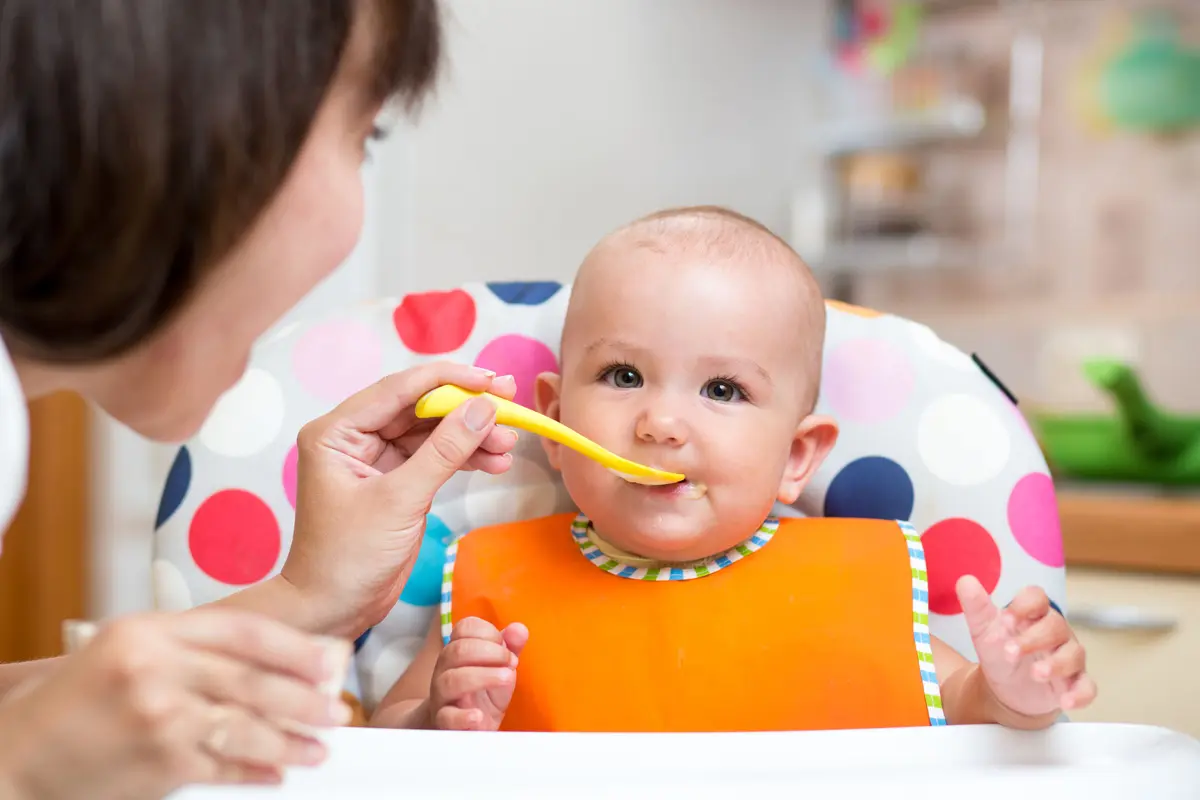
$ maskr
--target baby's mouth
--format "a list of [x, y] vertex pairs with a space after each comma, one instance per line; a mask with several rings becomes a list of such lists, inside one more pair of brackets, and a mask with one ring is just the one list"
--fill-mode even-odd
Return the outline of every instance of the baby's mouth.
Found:
[[676, 483], [651, 487], [646, 487], [651, 493], [662, 496], [667, 496], [684, 500], [699, 500], [707, 495], [707, 486], [701, 482], [685, 479]]

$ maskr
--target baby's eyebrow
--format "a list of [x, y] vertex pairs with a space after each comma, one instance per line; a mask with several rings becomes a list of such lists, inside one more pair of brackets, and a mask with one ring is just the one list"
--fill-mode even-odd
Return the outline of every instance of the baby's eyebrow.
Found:
[[642, 349], [629, 342], [612, 338], [602, 337], [587, 345], [585, 352], [589, 354], [603, 348], [608, 348], [631, 351], [639, 351]]

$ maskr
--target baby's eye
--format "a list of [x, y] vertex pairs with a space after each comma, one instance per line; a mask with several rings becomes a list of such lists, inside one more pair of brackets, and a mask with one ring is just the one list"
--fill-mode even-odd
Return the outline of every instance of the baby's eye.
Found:
[[643, 378], [637, 370], [630, 367], [613, 367], [604, 374], [604, 379], [611, 385], [619, 389], [636, 389], [643, 385]]
[[732, 382], [725, 380], [712, 380], [705, 385], [702, 391], [703, 396], [718, 402], [733, 402], [744, 398], [743, 391]]

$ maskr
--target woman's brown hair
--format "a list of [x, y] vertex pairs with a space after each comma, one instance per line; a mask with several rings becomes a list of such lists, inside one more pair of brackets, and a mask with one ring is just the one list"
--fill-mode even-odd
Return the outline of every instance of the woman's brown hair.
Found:
[[370, 25], [373, 50], [364, 90], [375, 103], [397, 97], [411, 108], [434, 82], [441, 37], [435, 0], [0, 0], [0, 333], [15, 352], [49, 362], [90, 362], [120, 355], [152, 336], [179, 309], [207, 270], [245, 234], [282, 185], [342, 61], [359, 14]]

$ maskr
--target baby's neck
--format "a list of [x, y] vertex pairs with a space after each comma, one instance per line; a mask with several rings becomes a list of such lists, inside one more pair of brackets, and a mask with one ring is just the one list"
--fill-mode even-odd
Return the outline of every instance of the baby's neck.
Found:
[[[685, 568], [705, 563], [726, 552], [729, 548], [724, 548], [717, 552], [696, 558], [682, 561], [677, 561], [649, 556], [644, 556], [621, 548], [605, 539], [593, 525], [589, 529], [589, 537], [595, 546], [607, 557], [624, 564], [636, 567], [659, 568], [673, 567]], [[755, 532], [751, 531], [743, 539], [749, 539]]]

